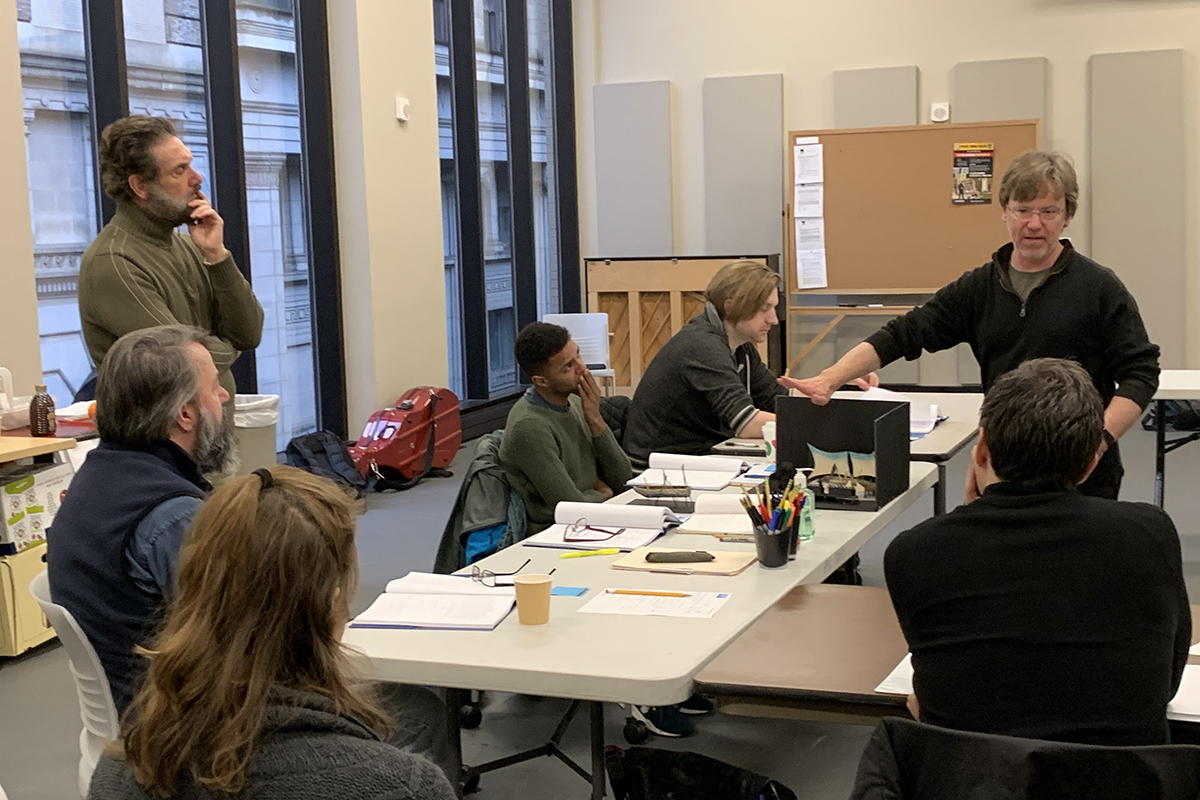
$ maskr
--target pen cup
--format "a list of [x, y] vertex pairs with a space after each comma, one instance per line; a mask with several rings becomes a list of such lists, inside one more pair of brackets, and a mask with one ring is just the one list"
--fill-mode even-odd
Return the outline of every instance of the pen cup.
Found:
[[551, 591], [551, 576], [544, 574], [521, 574], [514, 576], [514, 583], [519, 624], [532, 626], [548, 624], [549, 619]]
[[766, 526], [758, 525], [755, 529], [755, 544], [760, 565], [765, 568], [777, 568], [785, 566], [788, 561], [790, 546], [788, 542], [789, 537], [785, 531], [770, 531]]

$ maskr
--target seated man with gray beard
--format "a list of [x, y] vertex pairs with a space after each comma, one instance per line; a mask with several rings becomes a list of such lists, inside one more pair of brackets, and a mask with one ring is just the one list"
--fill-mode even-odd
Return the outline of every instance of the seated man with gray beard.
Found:
[[230, 475], [238, 468], [233, 433], [223, 420], [222, 405], [228, 398], [208, 348], [211, 336], [198, 328], [174, 325], [136, 330], [120, 338], [107, 353], [98, 373], [96, 421], [101, 440], [74, 478], [48, 536], [47, 560], [52, 599], [73, 613], [104, 666], [118, 713], [123, 711], [140, 684], [141, 662], [133, 648], [149, 639], [162, 608], [173, 594], [176, 559], [192, 520], [211, 487], [204, 475]]
[[[222, 404], [229, 400], [210, 352], [212, 336], [195, 327], [173, 325], [136, 330], [119, 338], [108, 351], [98, 373], [96, 420], [101, 442], [80, 468], [47, 536], [49, 581], [52, 600], [70, 610], [94, 647], [107, 676], [118, 712], [122, 714], [141, 685], [146, 661], [136, 653], [137, 646], [149, 642], [174, 592], [177, 560], [194, 518], [211, 488], [205, 476], [230, 476], [238, 469], [233, 432], [222, 416]], [[387, 742], [430, 759], [452, 776], [453, 760], [445, 730], [445, 707], [435, 693], [421, 687], [385, 683], [376, 687], [376, 697], [396, 724]]]

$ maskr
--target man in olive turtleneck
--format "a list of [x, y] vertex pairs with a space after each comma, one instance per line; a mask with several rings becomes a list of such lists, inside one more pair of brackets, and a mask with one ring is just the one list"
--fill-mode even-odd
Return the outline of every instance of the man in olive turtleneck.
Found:
[[[236, 389], [230, 368], [242, 351], [256, 348], [261, 339], [264, 311], [223, 243], [224, 222], [200, 189], [203, 179], [192, 165], [192, 155], [168, 119], [140, 115], [123, 118], [106, 127], [100, 137], [99, 156], [103, 189], [117, 201], [117, 212], [81, 257], [78, 296], [83, 335], [94, 363], [99, 366], [112, 344], [127, 332], [161, 325], [188, 324], [212, 333], [217, 341], [209, 347], [222, 386], [233, 398]], [[174, 230], [187, 224], [188, 236]]]

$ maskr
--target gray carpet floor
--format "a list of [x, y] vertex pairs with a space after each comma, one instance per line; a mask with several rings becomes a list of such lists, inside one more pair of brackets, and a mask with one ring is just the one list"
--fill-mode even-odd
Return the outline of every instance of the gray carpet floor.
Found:
[[[79, 712], [64, 650], [54, 642], [14, 659], [0, 659], [0, 782], [12, 800], [67, 800], [77, 796]], [[652, 746], [701, 752], [771, 776], [791, 787], [800, 798], [846, 798], [870, 728], [842, 724], [740, 718], [719, 714], [700, 720], [694, 736], [681, 740], [653, 739]], [[468, 444], [454, 461], [455, 478], [429, 480], [409, 492], [370, 496], [359, 526], [361, 580], [353, 611], [363, 610], [389, 580], [413, 569], [429, 569], [471, 449]], [[544, 743], [567, 708], [566, 700], [497, 694], [486, 695], [484, 723], [476, 730], [463, 732], [464, 755], [467, 763], [479, 763]], [[1167, 507], [1181, 533], [1188, 589], [1193, 598], [1200, 597], [1200, 495], [1195, 489], [1200, 470], [1200, 446], [1185, 447], [1168, 457]], [[588, 797], [588, 786], [557, 760], [545, 758], [484, 776], [478, 796], [481, 800]], [[1121, 440], [1126, 470], [1122, 499], [1148, 501], [1152, 493], [1153, 436], [1138, 429]], [[862, 550], [864, 580], [871, 585], [883, 585], [882, 554], [894, 535], [932, 514], [932, 495], [928, 494]], [[565, 739], [565, 749], [587, 767], [587, 720], [580, 718]], [[966, 458], [962, 453], [950, 464], [948, 502], [951, 507], [962, 501]], [[623, 714], [610, 706], [605, 717], [608, 742], [622, 744]]]

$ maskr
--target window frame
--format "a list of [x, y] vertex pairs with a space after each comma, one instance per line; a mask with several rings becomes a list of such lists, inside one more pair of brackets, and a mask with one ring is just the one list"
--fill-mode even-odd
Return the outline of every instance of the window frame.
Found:
[[[340, 255], [338, 243], [326, 0], [295, 0], [293, 12], [296, 33], [304, 204], [308, 248], [316, 425], [343, 437], [347, 434], [347, 403], [343, 349]], [[219, 210], [225, 223], [225, 243], [246, 279], [252, 284], [235, 0], [200, 0], [201, 24], [212, 175], [206, 176], [219, 190]], [[129, 113], [122, 0], [83, 0], [85, 48], [94, 148], [104, 127]], [[257, 392], [256, 352], [247, 350], [231, 367], [240, 391]], [[116, 210], [115, 202], [102, 192], [96, 157], [97, 217], [101, 228], [109, 222]], [[330, 213], [312, 214], [312, 208], [328, 209]]]
[[[483, 199], [480, 172], [478, 100], [476, 81], [475, 18], [474, 0], [441, 0], [448, 13], [451, 109], [457, 200], [457, 261], [461, 291], [465, 398], [461, 398], [465, 414], [477, 406], [494, 415], [494, 400], [518, 397], [525, 389], [521, 383], [497, 393], [488, 391], [489, 361], [485, 277]], [[538, 318], [537, 271], [535, 247], [534, 208], [526, 0], [495, 0], [505, 33], [505, 92], [510, 212], [512, 223], [513, 307], [518, 329]], [[556, 228], [561, 312], [572, 313], [581, 310], [581, 287], [574, 109], [573, 47], [570, 0], [548, 0], [552, 49], [546, 62], [554, 81], [554, 132], [558, 203]], [[438, 0], [434, 1], [434, 14], [438, 14]]]

